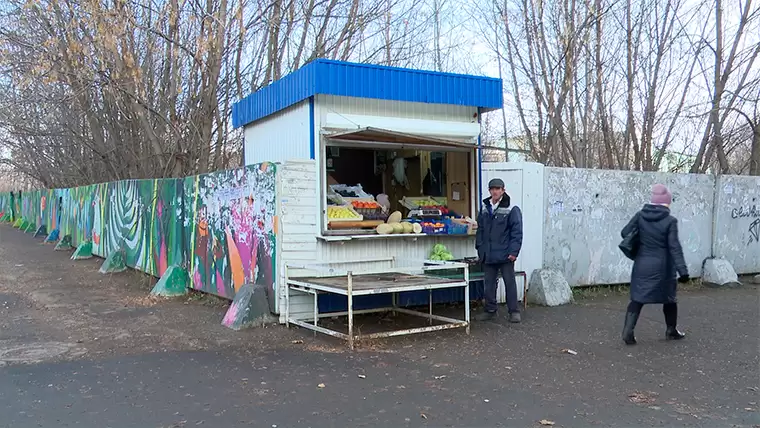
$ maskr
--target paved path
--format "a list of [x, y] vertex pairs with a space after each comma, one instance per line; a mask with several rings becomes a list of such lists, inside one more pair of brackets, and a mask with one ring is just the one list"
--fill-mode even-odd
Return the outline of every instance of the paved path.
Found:
[[728, 290], [700, 290], [681, 293], [681, 324], [690, 336], [680, 343], [666, 342], [660, 307], [645, 307], [637, 334], [639, 345], [626, 348], [619, 339], [625, 295], [590, 299], [562, 308], [528, 308], [523, 325], [511, 325], [503, 321], [474, 325], [471, 337], [454, 331], [383, 341], [350, 353], [338, 342], [298, 330], [279, 327], [233, 332], [218, 325], [225, 308], [207, 299], [153, 300], [144, 298], [150, 285], [139, 274], [99, 275], [98, 260], [75, 262], [15, 230], [0, 225], [0, 367], [0, 427], [249, 427], [534, 427], [542, 420], [555, 422], [555, 427], [749, 427], [760, 426], [759, 296], [757, 287]]

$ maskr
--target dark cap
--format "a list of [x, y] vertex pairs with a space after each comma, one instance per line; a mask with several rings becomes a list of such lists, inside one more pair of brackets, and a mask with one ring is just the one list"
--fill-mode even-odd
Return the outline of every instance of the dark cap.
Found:
[[494, 188], [504, 188], [505, 186], [504, 181], [498, 178], [497, 178], [490, 180], [488, 186], [489, 189]]

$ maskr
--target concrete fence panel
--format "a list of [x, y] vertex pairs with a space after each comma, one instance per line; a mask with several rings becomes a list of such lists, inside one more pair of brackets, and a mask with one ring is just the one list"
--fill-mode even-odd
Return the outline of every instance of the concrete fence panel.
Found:
[[195, 289], [232, 299], [244, 283], [265, 285], [274, 297], [276, 230], [277, 221], [276, 204], [276, 164], [264, 163], [242, 168], [186, 178], [184, 182], [185, 216], [191, 285]]
[[714, 242], [714, 256], [728, 259], [738, 274], [747, 274], [760, 272], [760, 177], [730, 176], [719, 176], [716, 185], [716, 196]]
[[558, 168], [546, 168], [545, 174], [544, 247], [544, 267], [561, 271], [572, 286], [585, 285], [625, 283], [629, 281], [632, 262], [625, 257], [617, 247], [621, 240], [620, 231], [630, 219], [649, 199], [652, 185], [658, 183], [666, 184], [674, 194], [672, 212], [679, 220], [679, 232], [689, 270], [692, 276], [700, 276], [702, 261], [711, 255], [711, 235], [714, 192], [714, 177], [706, 175], [678, 174]]

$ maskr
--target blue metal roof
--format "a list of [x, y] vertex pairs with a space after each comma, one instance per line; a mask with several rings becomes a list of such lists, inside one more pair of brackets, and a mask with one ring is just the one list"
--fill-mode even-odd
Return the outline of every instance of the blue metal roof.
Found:
[[502, 80], [494, 78], [437, 72], [319, 59], [307, 64], [294, 72], [250, 95], [233, 105], [232, 110], [233, 127], [238, 128], [275, 113], [318, 94], [399, 101], [431, 103], [478, 107], [482, 111], [489, 111], [503, 108]]

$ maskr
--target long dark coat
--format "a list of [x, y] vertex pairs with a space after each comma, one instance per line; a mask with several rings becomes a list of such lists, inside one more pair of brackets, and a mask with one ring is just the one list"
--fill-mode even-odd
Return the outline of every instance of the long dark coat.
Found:
[[635, 258], [631, 276], [631, 300], [642, 303], [669, 303], [676, 302], [677, 275], [686, 277], [688, 273], [678, 235], [678, 220], [671, 215], [668, 207], [664, 206], [647, 204], [636, 214], [622, 230], [621, 235], [625, 238], [636, 225], [639, 229], [639, 247]]

